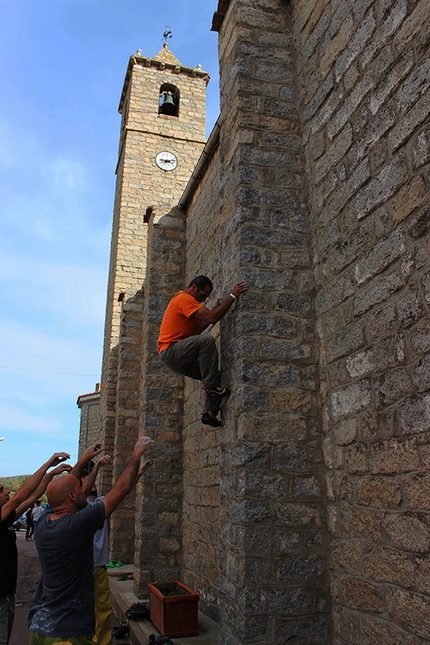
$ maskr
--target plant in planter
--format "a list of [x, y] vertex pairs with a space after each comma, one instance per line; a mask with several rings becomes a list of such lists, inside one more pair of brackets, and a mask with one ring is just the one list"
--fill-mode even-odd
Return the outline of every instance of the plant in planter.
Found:
[[199, 595], [182, 583], [177, 581], [171, 582], [164, 582], [148, 583], [150, 611], [150, 618], [155, 627], [163, 636], [174, 637], [180, 637], [198, 635], [198, 605]]

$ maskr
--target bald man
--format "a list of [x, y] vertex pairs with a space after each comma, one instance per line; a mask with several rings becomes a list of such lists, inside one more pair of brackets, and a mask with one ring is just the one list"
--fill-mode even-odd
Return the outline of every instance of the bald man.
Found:
[[70, 474], [54, 479], [46, 490], [50, 507], [39, 521], [37, 546], [42, 572], [42, 578], [38, 585], [31, 604], [29, 614], [30, 645], [49, 645], [66, 641], [76, 645], [94, 645], [92, 638], [95, 632], [93, 552], [93, 537], [123, 499], [135, 486], [140, 476], [152, 462], [145, 462], [141, 467], [141, 458], [153, 439], [141, 437], [136, 443], [129, 462], [113, 487], [98, 504], [88, 505], [80, 476], [86, 463], [102, 451], [101, 444], [96, 443], [89, 447]]

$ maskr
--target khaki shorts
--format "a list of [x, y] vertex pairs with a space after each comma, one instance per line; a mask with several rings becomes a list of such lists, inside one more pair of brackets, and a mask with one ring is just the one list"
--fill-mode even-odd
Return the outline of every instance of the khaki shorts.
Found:
[[30, 632], [30, 645], [52, 645], [56, 644], [69, 645], [94, 645], [94, 641], [92, 636], [84, 636], [58, 637], [44, 636], [34, 632]]

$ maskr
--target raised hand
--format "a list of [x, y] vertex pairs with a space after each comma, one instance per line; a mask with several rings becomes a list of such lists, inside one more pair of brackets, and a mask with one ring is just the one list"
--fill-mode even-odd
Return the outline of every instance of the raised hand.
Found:
[[48, 461], [48, 468], [55, 466], [68, 459], [70, 459], [70, 454], [64, 452], [60, 452], [58, 453], [54, 453], [54, 454]]
[[249, 285], [247, 281], [241, 281], [237, 283], [236, 283], [232, 289], [231, 293], [237, 298], [241, 293], [248, 291], [249, 287]]
[[103, 447], [101, 443], [97, 442], [95, 442], [95, 443], [89, 446], [86, 450], [82, 458], [82, 459], [85, 458], [85, 461], [91, 460], [103, 450]]
[[64, 472], [69, 472], [72, 470], [72, 466], [69, 464], [61, 464], [54, 469], [52, 470], [48, 473], [49, 477], [53, 477], [61, 474]]
[[138, 439], [138, 440], [135, 445], [135, 451], [139, 452], [141, 456], [143, 454], [150, 444], [154, 443], [154, 440], [147, 436], [143, 436]]

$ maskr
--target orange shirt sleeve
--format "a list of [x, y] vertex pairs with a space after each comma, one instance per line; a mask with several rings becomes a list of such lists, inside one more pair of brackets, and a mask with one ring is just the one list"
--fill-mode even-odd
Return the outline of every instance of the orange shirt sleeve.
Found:
[[161, 325], [158, 341], [158, 352], [160, 353], [166, 349], [173, 343], [189, 337], [198, 334], [200, 326], [198, 319], [194, 318], [193, 314], [204, 305], [199, 302], [192, 296], [181, 291], [173, 297], [165, 311]]

